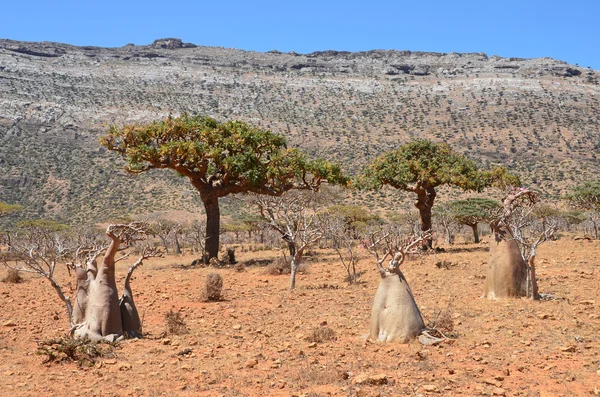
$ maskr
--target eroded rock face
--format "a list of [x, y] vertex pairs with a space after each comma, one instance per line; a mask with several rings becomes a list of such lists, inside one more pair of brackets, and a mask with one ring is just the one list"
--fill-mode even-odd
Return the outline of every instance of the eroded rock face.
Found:
[[420, 311], [417, 306], [411, 291], [401, 271], [397, 269], [397, 273], [389, 273], [384, 277], [381, 278], [374, 300], [370, 322], [370, 339], [382, 342], [393, 342], [406, 343], [420, 334], [426, 328]]

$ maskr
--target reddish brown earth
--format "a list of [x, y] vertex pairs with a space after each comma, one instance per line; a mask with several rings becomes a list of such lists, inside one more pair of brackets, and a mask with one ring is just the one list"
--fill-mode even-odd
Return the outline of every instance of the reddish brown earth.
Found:
[[[344, 270], [332, 252], [319, 251], [310, 261], [309, 274], [299, 275], [296, 292], [287, 292], [288, 277], [265, 275], [265, 267], [249, 266], [245, 272], [226, 269], [193, 268], [185, 269], [175, 265], [191, 263], [192, 256], [173, 256], [151, 261], [138, 270], [132, 285], [140, 312], [144, 315], [145, 339], [123, 341], [115, 359], [103, 358], [92, 368], [81, 368], [75, 363], [43, 364], [44, 356], [36, 355], [36, 341], [64, 335], [68, 323], [63, 306], [46, 280], [28, 277], [23, 284], [0, 283], [0, 396], [377, 396], [428, 395], [584, 396], [600, 394], [600, 241], [575, 241], [565, 238], [539, 250], [538, 269], [540, 292], [553, 295], [558, 299], [536, 302], [525, 300], [489, 301], [478, 298], [483, 294], [487, 250], [485, 245], [456, 245], [447, 252], [408, 261], [402, 267], [427, 322], [439, 311], [449, 309], [453, 315], [456, 339], [437, 346], [423, 346], [416, 341], [407, 345], [367, 343], [362, 337], [368, 333], [370, 307], [379, 280], [374, 261], [363, 252], [359, 270], [366, 271], [360, 285], [348, 286], [343, 282]], [[199, 290], [207, 273], [216, 271], [223, 274], [225, 301], [210, 303], [200, 301]], [[172, 309], [182, 313], [190, 331], [187, 335], [165, 335], [165, 313]], [[337, 340], [312, 345], [304, 338], [324, 322], [337, 333]], [[356, 385], [361, 375], [386, 375], [387, 385]], [[275, 258], [277, 252], [238, 252], [238, 260]], [[451, 262], [447, 269], [435, 267], [436, 261]], [[126, 264], [120, 264], [120, 277], [124, 276]], [[69, 281], [66, 274], [60, 274], [65, 284]], [[190, 355], [177, 354], [191, 348]]]

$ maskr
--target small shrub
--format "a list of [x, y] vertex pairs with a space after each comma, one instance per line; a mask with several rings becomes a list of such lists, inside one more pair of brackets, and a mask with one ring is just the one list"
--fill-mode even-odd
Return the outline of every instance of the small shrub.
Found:
[[7, 274], [2, 280], [2, 282], [7, 283], [20, 283], [24, 281], [20, 274], [18, 270], [10, 268], [10, 270], [9, 268]]
[[37, 354], [47, 356], [44, 363], [68, 361], [77, 362], [81, 367], [85, 366], [90, 367], [94, 365], [98, 358], [116, 358], [115, 350], [118, 346], [118, 342], [109, 343], [107, 342], [93, 342], [87, 339], [58, 338], [60, 339], [51, 339], [43, 341], [38, 341]]
[[186, 324], [181, 313], [170, 310], [165, 314], [166, 328], [166, 333], [169, 335], [179, 335], [188, 333], [188, 329]]
[[452, 312], [449, 306], [447, 309], [439, 311], [436, 315], [431, 326], [431, 328], [439, 331], [443, 333], [449, 333], [454, 331], [454, 322], [452, 316]]
[[265, 271], [266, 274], [270, 275], [274, 275], [291, 274], [291, 264], [284, 258], [280, 257], [268, 265]]
[[201, 297], [203, 301], [218, 301], [222, 299], [222, 295], [223, 279], [221, 275], [217, 273], [209, 273], [206, 278], [204, 289], [202, 290]]
[[336, 336], [335, 331], [329, 327], [325, 325], [326, 326], [320, 326], [316, 327], [312, 330], [310, 335], [306, 337], [306, 341], [311, 342], [322, 343], [326, 341], [335, 340]]
[[247, 271], [246, 270], [246, 268], [244, 264], [240, 262], [236, 264], [235, 263], [234, 269], [233, 267], [234, 271], [235, 271], [239, 273]]

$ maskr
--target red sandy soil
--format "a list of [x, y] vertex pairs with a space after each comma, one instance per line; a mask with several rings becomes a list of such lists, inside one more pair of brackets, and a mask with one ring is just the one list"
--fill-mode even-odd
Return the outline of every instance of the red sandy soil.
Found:
[[[44, 364], [45, 356], [36, 355], [36, 341], [65, 335], [68, 325], [64, 307], [46, 280], [27, 276], [23, 284], [0, 283], [0, 396], [379, 396], [430, 395], [583, 396], [600, 394], [600, 241], [573, 241], [567, 238], [540, 248], [537, 262], [540, 291], [557, 299], [538, 301], [522, 299], [498, 301], [482, 300], [487, 255], [487, 245], [455, 245], [446, 252], [406, 261], [402, 268], [426, 320], [430, 322], [441, 309], [451, 311], [456, 338], [437, 346], [422, 346], [417, 340], [407, 345], [366, 343], [371, 305], [379, 278], [374, 261], [364, 251], [358, 268], [365, 272], [359, 285], [347, 286], [343, 279], [345, 271], [333, 252], [319, 251], [308, 259], [309, 272], [298, 276], [296, 292], [287, 291], [288, 277], [267, 275], [264, 266], [248, 266], [245, 272], [237, 272], [232, 268], [181, 268], [191, 262], [192, 256], [174, 256], [150, 261], [138, 270], [132, 285], [140, 312], [144, 315], [145, 339], [122, 341], [116, 359], [102, 358], [92, 367], [83, 368], [72, 362]], [[218, 272], [224, 277], [224, 301], [207, 303], [200, 300], [200, 289], [208, 272]], [[165, 335], [165, 315], [170, 309], [181, 312], [190, 331], [185, 335]], [[338, 339], [314, 344], [305, 339], [314, 329], [326, 323], [336, 334]], [[275, 258], [281, 254], [271, 251], [243, 252], [238, 249], [238, 261]], [[355, 384], [362, 375], [385, 375], [386, 385]], [[65, 272], [60, 277], [69, 292], [74, 284]], [[123, 278], [127, 265], [119, 263], [118, 274]], [[435, 267], [438, 261], [446, 261], [447, 268]], [[192, 349], [188, 355], [177, 355], [186, 349]]]

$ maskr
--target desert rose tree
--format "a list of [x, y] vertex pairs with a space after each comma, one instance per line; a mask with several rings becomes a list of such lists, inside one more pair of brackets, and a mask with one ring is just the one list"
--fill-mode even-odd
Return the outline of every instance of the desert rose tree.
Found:
[[[465, 156], [454, 151], [447, 144], [434, 142], [427, 140], [417, 140], [385, 153], [375, 159], [357, 181], [358, 187], [369, 188], [379, 188], [384, 185], [416, 194], [417, 198], [414, 204], [419, 211], [421, 220], [421, 232], [432, 230], [432, 209], [436, 196], [436, 188], [443, 185], [455, 186], [465, 191], [480, 191], [491, 184], [494, 173], [480, 171], [476, 163]], [[431, 248], [432, 240], [428, 238], [427, 245]]]
[[[130, 283], [133, 272], [148, 258], [161, 255], [156, 249], [148, 246], [142, 249], [136, 262], [130, 266], [125, 278], [121, 296], [118, 295], [115, 276], [115, 264], [129, 255], [121, 250], [145, 234], [148, 227], [142, 223], [114, 224], [107, 227], [106, 234], [110, 241], [109, 245], [99, 242], [94, 246], [82, 246], [69, 235], [67, 226], [51, 221], [31, 221], [20, 226], [20, 234], [15, 237], [11, 247], [18, 260], [15, 264], [0, 256], [0, 263], [16, 270], [33, 273], [47, 279], [65, 305], [70, 325], [70, 334], [76, 338], [97, 341], [113, 341], [124, 338], [141, 336], [141, 324], [140, 317], [134, 302]], [[64, 292], [55, 274], [56, 268], [62, 263], [67, 263], [67, 267], [75, 272], [76, 289], [74, 301]], [[103, 260], [98, 265], [97, 258], [104, 252]]]
[[[417, 237], [404, 238], [397, 232], [397, 228], [391, 229], [378, 228], [368, 233], [368, 237], [364, 242], [365, 248], [375, 256], [380, 279], [379, 286], [375, 295], [371, 313], [369, 338], [374, 341], [406, 343], [420, 335], [426, 330], [423, 318], [408, 284], [400, 268], [406, 257], [410, 253], [414, 253], [424, 240], [429, 239], [432, 234], [428, 231]], [[392, 257], [387, 268], [383, 264], [388, 257]], [[378, 255], [382, 247], [384, 251], [382, 256]]]
[[502, 205], [492, 217], [490, 223], [493, 234], [490, 244], [490, 253], [483, 297], [491, 299], [527, 297], [534, 300], [539, 299], [535, 262], [537, 248], [540, 244], [553, 239], [557, 225], [555, 221], [542, 221], [534, 215], [538, 194], [526, 188], [509, 188], [505, 197], [502, 201]]
[[206, 249], [209, 259], [218, 255], [220, 226], [219, 198], [232, 194], [249, 192], [274, 196], [279, 196], [290, 189], [306, 189], [317, 190], [323, 181], [342, 184], [346, 182], [338, 166], [321, 159], [311, 160], [300, 150], [287, 148], [284, 136], [260, 129], [240, 121], [220, 122], [207, 116], [183, 114], [179, 117], [170, 117], [147, 124], [134, 124], [121, 127], [111, 126], [107, 135], [100, 139], [102, 145], [123, 155], [128, 163], [125, 170], [134, 173], [140, 173], [151, 169], [164, 168], [172, 169], [189, 179], [192, 185], [198, 190], [206, 212]]

